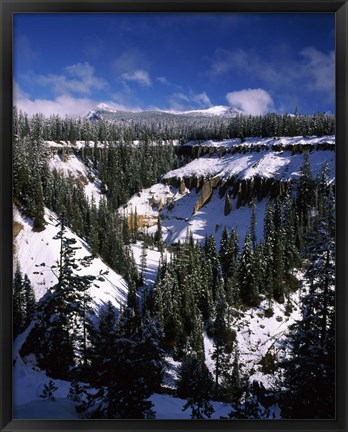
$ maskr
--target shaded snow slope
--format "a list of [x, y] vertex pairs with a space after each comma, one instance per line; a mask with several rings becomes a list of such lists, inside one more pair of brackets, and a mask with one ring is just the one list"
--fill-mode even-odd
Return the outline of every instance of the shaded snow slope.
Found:
[[[240, 360], [241, 372], [248, 377], [250, 384], [254, 381], [261, 382], [267, 390], [276, 386], [276, 375], [266, 368], [264, 363], [266, 355], [275, 358], [277, 362], [285, 355], [285, 337], [290, 325], [301, 318], [300, 305], [300, 293], [297, 291], [290, 295], [288, 302], [289, 312], [286, 312], [286, 303], [282, 305], [272, 300], [271, 307], [273, 312], [273, 316], [268, 316], [266, 311], [269, 309], [269, 301], [264, 299], [258, 307], [251, 308], [245, 311], [236, 313], [236, 317], [231, 321], [231, 328], [237, 332], [237, 337], [240, 356]], [[204, 339], [206, 354], [206, 362], [212, 373], [214, 370], [214, 361], [210, 358], [213, 351], [213, 342], [205, 335]]]
[[[22, 225], [23, 229], [20, 231], [15, 240], [15, 249], [14, 262], [19, 264], [22, 273], [27, 274], [32, 283], [34, 289], [36, 300], [40, 299], [50, 287], [57, 283], [57, 278], [51, 270], [51, 266], [57, 263], [59, 256], [60, 241], [54, 239], [59, 230], [58, 219], [54, 213], [46, 209], [45, 215], [46, 227], [42, 232], [34, 232], [32, 229], [32, 223], [31, 219], [23, 217], [18, 211], [14, 211], [14, 220]], [[84, 275], [90, 275], [98, 277], [89, 289], [89, 292], [96, 307], [111, 301], [117, 309], [118, 307], [126, 302], [128, 289], [126, 281], [119, 275], [112, 270], [99, 258], [94, 258], [90, 266], [81, 268], [77, 273]], [[67, 237], [77, 239], [76, 246], [80, 248], [76, 252], [76, 258], [82, 258], [91, 254], [88, 245], [67, 227]]]
[[[161, 255], [161, 252], [155, 247], [146, 248], [146, 253], [145, 268], [143, 274], [143, 280], [145, 285], [149, 287], [153, 286], [157, 277], [158, 268]], [[143, 242], [138, 241], [136, 244], [131, 245], [134, 257], [138, 269], [140, 275], [142, 271], [141, 261], [142, 247]], [[167, 254], [164, 252], [164, 256]]]
[[97, 205], [98, 205], [100, 198], [101, 182], [95, 175], [91, 169], [87, 167], [79, 157], [74, 154], [65, 155], [63, 159], [59, 154], [52, 154], [49, 160], [49, 166], [51, 170], [55, 170], [66, 177], [72, 177], [80, 182], [83, 186], [87, 197], [91, 200], [93, 197]]

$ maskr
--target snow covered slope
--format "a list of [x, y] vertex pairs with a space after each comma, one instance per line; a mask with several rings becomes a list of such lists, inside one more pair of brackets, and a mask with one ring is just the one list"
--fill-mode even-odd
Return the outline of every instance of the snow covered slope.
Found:
[[[273, 150], [274, 144], [281, 147], [307, 145], [313, 149], [308, 154], [314, 179], [323, 167], [324, 163], [328, 161], [330, 181], [335, 182], [335, 167], [334, 137], [288, 137], [276, 139], [270, 138], [251, 138], [244, 141], [242, 150], [220, 156], [219, 152], [198, 157], [180, 168], [168, 172], [162, 177], [161, 182], [143, 190], [131, 198], [121, 211], [144, 216], [144, 229], [151, 233], [157, 231], [157, 217], [161, 214], [162, 237], [169, 244], [184, 240], [189, 229], [192, 233], [194, 238], [202, 242], [206, 235], [214, 235], [219, 245], [223, 227], [236, 228], [242, 245], [246, 232], [250, 228], [251, 210], [247, 205], [240, 205], [236, 189], [240, 190], [242, 181], [253, 181], [256, 177], [268, 183], [266, 187], [272, 187], [273, 182], [298, 180], [304, 159], [303, 153], [289, 150]], [[264, 213], [267, 199], [260, 200], [255, 199], [255, 210], [257, 223], [256, 232], [258, 239], [262, 239]], [[240, 139], [216, 142], [190, 143], [188, 145], [214, 148], [225, 147], [230, 149], [241, 144]], [[225, 212], [226, 193], [230, 196], [231, 212]], [[202, 196], [206, 195], [206, 200], [202, 206], [196, 207]], [[332, 150], [320, 150], [318, 145], [328, 145]], [[209, 179], [211, 186], [207, 185], [208, 192], [204, 192], [204, 185]], [[245, 152], [244, 145], [250, 150]]]
[[[14, 214], [14, 221], [21, 225], [21, 229], [14, 241], [15, 250], [14, 259], [14, 269], [17, 263], [21, 270], [22, 274], [27, 274], [32, 283], [37, 301], [46, 293], [47, 289], [57, 283], [57, 278], [51, 270], [51, 266], [56, 264], [59, 257], [59, 253], [60, 241], [54, 239], [59, 230], [57, 215], [47, 209], [44, 216], [47, 223], [46, 228], [40, 232], [36, 232], [32, 230], [33, 225], [31, 219], [25, 218], [15, 209]], [[89, 267], [82, 267], [77, 273], [84, 275], [90, 275], [98, 277], [89, 289], [90, 294], [96, 308], [110, 301], [118, 308], [126, 302], [128, 289], [126, 281], [119, 275], [112, 270], [99, 258], [94, 258]], [[76, 246], [80, 248], [76, 252], [76, 258], [81, 258], [90, 255], [90, 249], [86, 243], [67, 228], [67, 234], [69, 238], [74, 238], [77, 242]]]
[[[303, 154], [286, 150], [287, 146], [309, 145], [314, 149], [309, 154], [313, 177], [315, 177], [321, 169], [325, 161], [329, 162], [331, 178], [335, 175], [335, 152], [331, 150], [317, 150], [318, 145], [326, 144], [333, 146], [335, 141], [333, 136], [319, 138], [299, 137], [288, 137], [276, 139], [270, 138], [247, 138], [243, 143], [238, 139], [219, 141], [207, 141], [199, 144], [191, 142], [187, 145], [218, 149], [222, 147], [229, 149], [240, 145], [244, 148], [232, 154], [227, 154], [221, 157], [219, 154], [207, 155], [194, 160], [183, 167], [166, 173], [162, 180], [165, 181], [173, 178], [180, 179], [193, 176], [197, 178], [201, 176], [206, 178], [218, 176], [225, 179], [234, 176], [244, 179], [256, 176], [280, 179], [297, 179], [303, 162]], [[277, 152], [273, 147], [280, 148]]]
[[[72, 177], [80, 182], [84, 187], [85, 193], [90, 200], [93, 197], [97, 205], [98, 205], [100, 198], [100, 194], [101, 184], [99, 179], [95, 175], [92, 169], [87, 167], [79, 157], [73, 153], [67, 154], [62, 157], [57, 153], [52, 153], [49, 159], [49, 167], [52, 171], [55, 170], [66, 177]], [[53, 145], [57, 148], [63, 148], [62, 144], [52, 143], [47, 143], [51, 148]]]

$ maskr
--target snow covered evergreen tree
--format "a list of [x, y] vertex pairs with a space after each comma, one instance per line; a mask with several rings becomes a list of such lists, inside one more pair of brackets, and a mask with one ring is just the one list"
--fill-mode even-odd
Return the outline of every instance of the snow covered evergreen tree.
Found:
[[236, 334], [232, 327], [231, 320], [231, 311], [227, 302], [223, 285], [223, 279], [221, 279], [218, 285], [216, 297], [215, 314], [214, 319], [208, 329], [208, 334], [213, 338], [213, 350], [210, 357], [215, 361], [214, 368], [215, 379], [214, 394], [215, 398], [219, 400], [224, 399], [227, 393], [227, 387], [230, 387], [230, 378], [233, 366], [232, 365], [232, 355], [236, 342]]
[[305, 277], [305, 282], [309, 290], [302, 300], [302, 319], [292, 326], [288, 339], [290, 350], [289, 356], [282, 364], [285, 379], [282, 384], [285, 388], [281, 402], [283, 418], [300, 419], [335, 419], [335, 241], [334, 237], [335, 217], [335, 208], [334, 197], [331, 191], [325, 199], [325, 214], [318, 223], [318, 228], [309, 239], [306, 253], [308, 262]]
[[36, 310], [37, 303], [36, 303], [34, 291], [30, 280], [27, 274], [24, 275], [23, 284], [23, 288], [25, 300], [25, 325], [28, 326], [33, 318]]
[[36, 308], [36, 304], [34, 292], [30, 281], [26, 273], [23, 278], [18, 266], [14, 274], [13, 287], [13, 337], [16, 338], [30, 323], [34, 315]]
[[24, 330], [26, 318], [25, 303], [25, 292], [24, 294], [22, 275], [18, 266], [14, 274], [13, 285], [13, 337], [14, 339]]
[[48, 375], [54, 378], [69, 378], [72, 368], [83, 368], [87, 366], [87, 319], [90, 298], [87, 291], [94, 278], [93, 276], [82, 276], [74, 273], [79, 265], [88, 266], [88, 256], [78, 262], [75, 257], [76, 249], [76, 239], [67, 237], [64, 217], [60, 222], [60, 230], [54, 238], [60, 241], [60, 252], [57, 273], [58, 282], [43, 296], [38, 305], [38, 318], [36, 324], [31, 332], [22, 348], [24, 354], [34, 353], [41, 368], [46, 370]]
[[179, 382], [177, 392], [179, 397], [188, 399], [184, 405], [183, 410], [191, 409], [191, 419], [203, 419], [210, 418], [214, 410], [210, 402], [212, 397], [213, 381], [212, 377], [205, 363], [204, 345], [202, 331], [202, 318], [200, 314], [196, 314], [195, 326], [192, 335], [188, 340], [179, 374]]
[[249, 231], [246, 235], [244, 244], [243, 249], [240, 260], [239, 275], [239, 283], [241, 298], [244, 304], [251, 306], [255, 306], [259, 304], [259, 282], [254, 259], [254, 254], [252, 245], [251, 235]]

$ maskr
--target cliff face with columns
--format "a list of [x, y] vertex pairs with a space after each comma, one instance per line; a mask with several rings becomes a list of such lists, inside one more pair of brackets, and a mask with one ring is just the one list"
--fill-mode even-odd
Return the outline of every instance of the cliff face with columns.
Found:
[[335, 143], [332, 137], [313, 138], [297, 137], [293, 138], [246, 139], [243, 143], [238, 139], [228, 140], [220, 142], [191, 143], [176, 148], [176, 154], [187, 163], [181, 168], [168, 173], [163, 177], [162, 182], [179, 189], [179, 193], [183, 194], [192, 191], [200, 194], [198, 199], [193, 208], [193, 215], [211, 199], [214, 190], [218, 190], [219, 197], [226, 199], [225, 213], [229, 214], [232, 209], [231, 200], [236, 200], [235, 207], [239, 208], [253, 201], [260, 201], [267, 197], [273, 199], [279, 196], [284, 196], [296, 183], [299, 176], [304, 153], [308, 153], [315, 166], [315, 170], [318, 170], [318, 165], [334, 155]]

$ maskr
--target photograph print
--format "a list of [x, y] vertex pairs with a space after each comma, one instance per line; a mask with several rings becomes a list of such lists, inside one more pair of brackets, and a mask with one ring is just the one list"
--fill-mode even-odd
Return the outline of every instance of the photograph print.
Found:
[[13, 16], [13, 399], [13, 419], [167, 419], [242, 420], [336, 419], [335, 377], [335, 13], [18, 13]]

